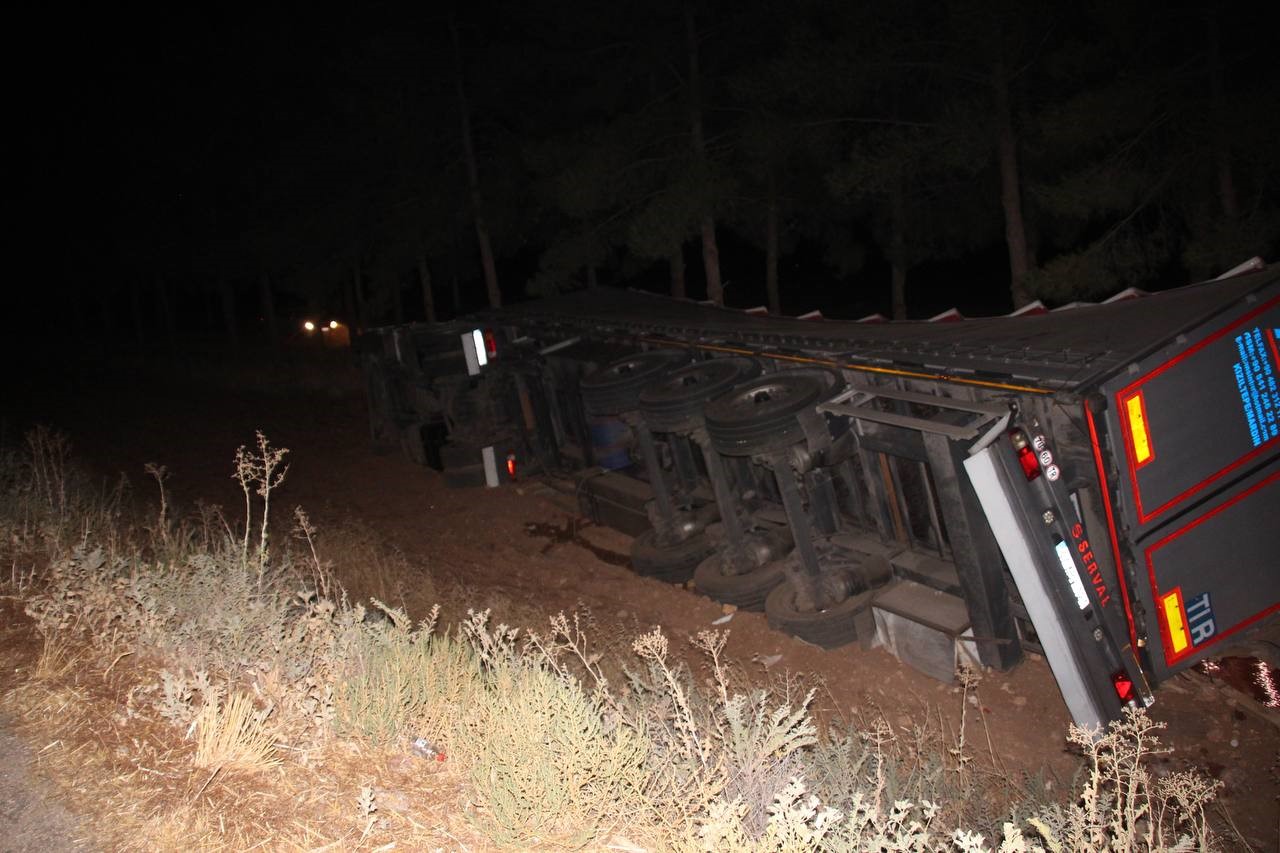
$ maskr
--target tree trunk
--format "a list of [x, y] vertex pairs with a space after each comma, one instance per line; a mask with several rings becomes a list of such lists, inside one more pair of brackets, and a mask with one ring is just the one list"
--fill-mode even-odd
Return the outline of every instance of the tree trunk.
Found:
[[436, 323], [436, 318], [432, 279], [425, 252], [420, 252], [417, 265], [425, 322], [430, 323]]
[[167, 349], [170, 355], [176, 355], [177, 349], [176, 343], [177, 339], [177, 323], [170, 296], [167, 281], [162, 275], [156, 275], [155, 284]]
[[1223, 90], [1223, 76], [1218, 19], [1215, 8], [1210, 8], [1207, 14], [1208, 59], [1211, 93], [1212, 140], [1220, 203], [1224, 216], [1231, 220], [1239, 218], [1239, 204], [1233, 174], [1229, 142], [1226, 131], [1226, 108]]
[[779, 237], [778, 208], [775, 176], [771, 167], [768, 178], [768, 195], [766, 215], [766, 260], [765, 281], [768, 309], [771, 314], [781, 315], [779, 284]]
[[450, 280], [451, 295], [453, 306], [453, 314], [454, 318], [462, 315], [463, 311], [460, 283], [460, 277], [455, 271]]
[[351, 290], [356, 313], [358, 330], [362, 330], [368, 327], [368, 308], [363, 285], [363, 272], [361, 263], [358, 254], [353, 264], [351, 284]]
[[[692, 5], [686, 5], [685, 10], [686, 31], [689, 63], [689, 102], [692, 144], [696, 157], [705, 170], [706, 166], [706, 151], [700, 93], [700, 81], [698, 43], [695, 18]], [[724, 300], [714, 218], [709, 212], [703, 215], [700, 227], [704, 268], [706, 280], [706, 299], [720, 306]]]
[[404, 323], [404, 309], [401, 290], [401, 280], [398, 271], [390, 270], [386, 272], [386, 284], [388, 288], [388, 296], [391, 301], [392, 315], [394, 323], [399, 325]]
[[228, 279], [222, 278], [219, 283], [223, 320], [229, 346], [233, 352], [239, 352], [239, 340], [236, 316], [234, 289]]
[[220, 286], [208, 291], [202, 291], [202, 297], [204, 312], [204, 331], [211, 334], [216, 329], [218, 324], [217, 317], [219, 307], [220, 293]]
[[136, 342], [139, 349], [145, 349], [147, 342], [143, 312], [140, 283], [136, 276], [130, 278], [130, 302]]
[[892, 189], [890, 202], [891, 212], [890, 260], [891, 268], [892, 318], [896, 320], [907, 320], [906, 299], [907, 260], [906, 239], [906, 195], [902, 176], [899, 176]]
[[[90, 329], [87, 311], [86, 300], [83, 295], [71, 296], [69, 293], [67, 302], [71, 316], [71, 322], [63, 326], [64, 336], [68, 342], [73, 344], [77, 340], [88, 337]], [[68, 282], [74, 280], [74, 274], [70, 270], [71, 264], [64, 258], [62, 262], [63, 274], [63, 280]]]
[[709, 216], [703, 219], [701, 226], [703, 265], [706, 277], [706, 296], [707, 300], [717, 305], [724, 305], [723, 287], [720, 275], [719, 255], [714, 222], [713, 218]]
[[114, 345], [117, 334], [117, 321], [114, 304], [118, 294], [114, 288], [102, 288], [98, 290], [99, 296], [98, 304], [100, 311], [100, 333], [105, 342]]
[[670, 292], [672, 297], [682, 299], [686, 297], [685, 265], [683, 253], [683, 246], [678, 246], [669, 257], [670, 279]]
[[275, 309], [275, 301], [273, 287], [269, 275], [264, 271], [260, 277], [260, 290], [261, 304], [268, 344], [276, 348], [279, 344], [279, 331]]
[[463, 81], [463, 67], [460, 38], [456, 23], [451, 22], [450, 27], [454, 47], [455, 61], [456, 88], [461, 116], [461, 129], [464, 160], [477, 240], [490, 308], [498, 308], [503, 305], [490, 238], [485, 218], [478, 169], [478, 162], [474, 147], [468, 102]]
[[997, 61], [992, 77], [997, 137], [997, 153], [1001, 184], [1001, 194], [1011, 278], [1010, 291], [1014, 307], [1018, 308], [1030, 302], [1031, 298], [1026, 288], [1026, 279], [1031, 267], [1021, 196], [1017, 136], [1013, 121], [1008, 76], [1002, 61]]

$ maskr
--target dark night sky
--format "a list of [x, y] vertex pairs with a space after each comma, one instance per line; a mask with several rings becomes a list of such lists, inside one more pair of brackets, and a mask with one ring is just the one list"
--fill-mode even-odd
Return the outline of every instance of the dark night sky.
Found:
[[[342, 247], [300, 237], [287, 262], [245, 262], [242, 242], [306, 211], [331, 210], [352, 186], [394, 184], [382, 161], [456, 133], [446, 16], [382, 6], [346, 14], [301, 4], [274, 5], [269, 10], [48, 11], [14, 30], [27, 48], [15, 57], [24, 70], [17, 93], [22, 164], [18, 171], [21, 223], [16, 244], [26, 249], [26, 285], [10, 285], [33, 330], [73, 309], [81, 325], [125, 314], [130, 286], [162, 276], [174, 281], [185, 304], [205, 304], [212, 279], [230, 275], [243, 290], [263, 266], [282, 270], [282, 304], [302, 304], [304, 284], [328, 266], [333, 279], [342, 277]], [[528, 158], [530, 128], [608, 123], [613, 117], [605, 99], [578, 113], [570, 93], [534, 86], [541, 81], [582, 80], [569, 73], [600, 47], [602, 22], [572, 17], [573, 4], [509, 4], [514, 18], [497, 3], [464, 19], [468, 71], [484, 158], [506, 146]], [[785, 304], [794, 308], [843, 306], [847, 311], [887, 309], [885, 242], [872, 223], [883, 203], [848, 207], [847, 241], [866, 261], [856, 272], [836, 272], [814, 224], [806, 222], [783, 262]], [[916, 316], [954, 304], [998, 311], [1007, 295], [1007, 263], [999, 229], [966, 249], [913, 265]], [[535, 271], [539, 254], [555, 241], [554, 215], [521, 202], [500, 212], [500, 271], [512, 296]], [[1043, 75], [1019, 95], [1019, 109], [1041, 121], [1053, 118], [1052, 101], [1092, 71], [1067, 69], [1078, 27], [1070, 21], [1046, 30], [1045, 47], [1028, 60]], [[1233, 110], [1256, 108], [1258, 93], [1275, 93], [1275, 61], [1246, 23], [1227, 21], [1228, 95], [1244, 94]], [[721, 246], [731, 305], [762, 302], [762, 242], [724, 214]], [[707, 53], [703, 73], [742, 72], [751, 42], [727, 16], [740, 6], [712, 5], [700, 9]], [[1125, 212], [1118, 207], [1089, 214], [1073, 230], [1045, 226], [1044, 244], [1061, 251], [1107, 231]], [[1247, 166], [1237, 172], [1242, 204], [1273, 211], [1277, 197], [1274, 171]], [[484, 164], [491, 205], [527, 192], [495, 160]], [[1055, 161], [1038, 139], [1028, 141], [1026, 179], [1048, 183]], [[679, 31], [651, 77], [661, 89], [681, 76]], [[1172, 196], [1160, 209], [1164, 217], [1212, 204], [1211, 186], [1202, 201]], [[1175, 69], [1201, 60], [1164, 47], [1150, 67]], [[708, 117], [712, 134], [730, 134], [738, 115], [730, 110]], [[378, 124], [396, 98], [422, 101], [421, 107]], [[697, 245], [691, 233], [685, 253], [692, 279], [699, 276]], [[1275, 116], [1260, 115], [1258, 136], [1274, 143]], [[730, 99], [731, 86], [707, 85], [713, 107]], [[633, 262], [612, 272], [614, 282], [647, 272]], [[1184, 282], [1188, 273], [1170, 266], [1156, 284]], [[782, 43], [761, 32], [760, 57]], [[481, 288], [474, 270], [463, 268], [464, 288]], [[434, 186], [412, 163], [399, 172]], [[828, 6], [802, 4], [816, 23]], [[989, 281], [956, 292], [954, 281]], [[650, 263], [649, 278], [660, 283], [666, 274]], [[636, 7], [623, 3], [617, 15], [637, 14]], [[1082, 42], [1078, 54], [1085, 65], [1090, 45]], [[994, 193], [985, 209], [999, 212]], [[446, 162], [438, 174], [459, 172]], [[1208, 134], [1209, 125], [1184, 122]], [[822, 216], [816, 204], [801, 212]], [[527, 210], [530, 222], [512, 222]]]

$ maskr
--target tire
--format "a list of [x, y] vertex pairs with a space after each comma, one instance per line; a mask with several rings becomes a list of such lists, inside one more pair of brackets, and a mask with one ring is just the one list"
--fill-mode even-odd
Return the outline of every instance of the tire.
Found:
[[651, 429], [666, 432], [686, 432], [700, 425], [703, 410], [708, 402], [741, 383], [760, 375], [761, 367], [755, 359], [735, 356], [708, 360], [687, 365], [650, 382], [639, 394], [639, 408]]
[[657, 542], [655, 529], [650, 528], [633, 541], [631, 552], [632, 569], [636, 574], [672, 583], [683, 583], [692, 578], [695, 569], [714, 549], [703, 532], [671, 545], [663, 545]]
[[473, 488], [487, 486], [483, 464], [467, 466], [447, 469], [443, 472], [444, 484], [449, 488]]
[[399, 429], [394, 416], [394, 407], [390, 381], [384, 373], [385, 367], [380, 361], [365, 366], [366, 376], [366, 391], [370, 428], [370, 446], [375, 455], [387, 455], [400, 448]]
[[871, 590], [850, 596], [841, 602], [823, 611], [800, 611], [795, 605], [795, 590], [789, 579], [770, 591], [765, 603], [766, 616], [771, 627], [825, 649], [832, 649], [858, 641], [862, 632], [873, 630], [870, 616]]
[[464, 444], [451, 441], [440, 446], [440, 456], [444, 470], [467, 468], [482, 465], [482, 451], [479, 445]]
[[635, 354], [608, 364], [583, 379], [580, 384], [581, 396], [586, 413], [594, 415], [617, 415], [636, 410], [639, 405], [639, 393], [653, 380], [689, 361], [690, 357], [687, 352], [676, 350], [655, 350]]
[[832, 371], [806, 368], [765, 375], [740, 385], [710, 402], [705, 411], [707, 431], [715, 448], [724, 455], [747, 456], [783, 450], [804, 439], [804, 432], [798, 415], [814, 407], [826, 397], [839, 379]]
[[696, 566], [693, 577], [697, 590], [718, 602], [734, 605], [743, 610], [754, 611], [764, 610], [767, 596], [776, 587], [786, 579], [781, 561], [771, 561], [744, 574], [732, 575], [723, 573], [720, 553], [714, 553]]

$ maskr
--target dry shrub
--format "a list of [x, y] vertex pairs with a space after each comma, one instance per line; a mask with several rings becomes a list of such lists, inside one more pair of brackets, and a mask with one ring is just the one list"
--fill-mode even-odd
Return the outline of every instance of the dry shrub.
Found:
[[494, 841], [504, 846], [549, 843], [577, 846], [599, 837], [604, 830], [627, 821], [641, 804], [647, 776], [645, 762], [649, 749], [644, 734], [605, 717], [602, 705], [585, 693], [580, 686], [528, 661], [513, 661], [488, 672], [488, 685], [466, 728], [479, 741], [470, 776], [476, 795], [475, 823]]
[[[411, 614], [424, 615], [435, 605], [442, 601], [447, 590], [442, 589], [427, 567], [413, 564], [398, 550], [388, 545], [380, 535], [366, 524], [357, 520], [347, 519], [317, 532], [313, 527], [311, 540], [307, 543], [312, 566], [329, 574], [337, 587], [341, 588], [352, 601], [365, 602], [373, 599], [394, 603], [401, 609]], [[299, 522], [298, 533], [305, 539], [304, 526]]]
[[66, 434], [42, 425], [26, 432], [22, 448], [0, 448], [0, 539], [10, 559], [29, 556], [41, 551], [60, 551], [91, 532], [113, 543], [119, 535], [128, 480], [122, 477], [115, 483], [98, 490], [91, 488], [85, 474], [73, 463], [71, 442]]
[[[1114, 722], [1103, 732], [1071, 726], [1069, 740], [1085, 753], [1089, 771], [1077, 801], [1068, 805], [1047, 807], [1027, 820], [1051, 851], [1088, 849], [1104, 851], [1157, 850], [1211, 850], [1217, 845], [1207, 823], [1205, 809], [1222, 785], [1195, 772], [1178, 772], [1156, 781], [1145, 765], [1150, 758], [1172, 752], [1162, 745], [1157, 734], [1166, 724], [1153, 722], [1142, 708], [1126, 708], [1123, 718]], [[1043, 849], [1035, 844], [1023, 849]]]
[[[342, 655], [347, 669], [334, 693], [334, 730], [341, 736], [360, 738], [374, 746], [385, 746], [423, 735], [436, 744], [452, 742], [458, 720], [471, 712], [483, 690], [479, 657], [467, 643], [435, 633], [435, 608], [427, 620], [411, 631], [401, 625], [378, 622], [365, 626]], [[398, 619], [404, 614], [393, 611]]]

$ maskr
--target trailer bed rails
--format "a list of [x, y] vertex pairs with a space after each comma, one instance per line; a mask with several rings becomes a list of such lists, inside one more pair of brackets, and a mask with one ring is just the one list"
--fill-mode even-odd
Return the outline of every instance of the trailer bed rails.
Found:
[[972, 318], [957, 322], [904, 322], [878, 323], [769, 317], [634, 290], [596, 289], [514, 306], [490, 316], [501, 321], [595, 335], [663, 339], [706, 347], [745, 347], [784, 356], [814, 357], [853, 370], [891, 367], [959, 381], [992, 378], [1034, 391], [1070, 390], [1095, 384], [1099, 378], [1117, 370], [1280, 277], [1280, 272], [1270, 269], [1261, 273], [1180, 288], [1156, 296], [1017, 317]]

